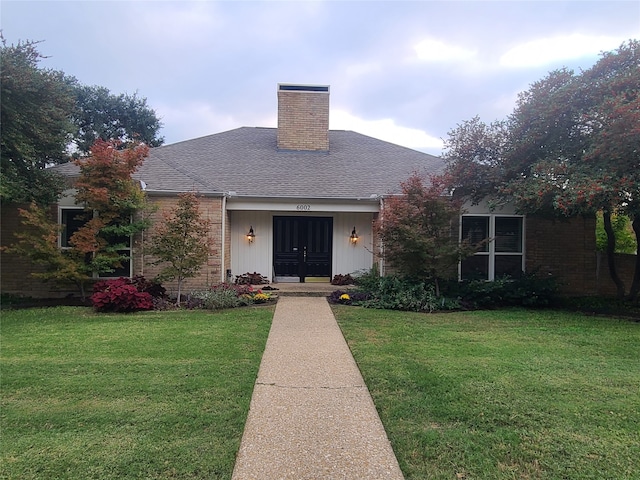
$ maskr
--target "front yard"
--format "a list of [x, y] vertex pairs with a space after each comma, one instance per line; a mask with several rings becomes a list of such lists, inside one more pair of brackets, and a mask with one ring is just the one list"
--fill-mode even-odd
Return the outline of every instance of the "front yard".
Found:
[[334, 306], [334, 311], [376, 405], [406, 479], [637, 479], [640, 466], [640, 322], [548, 311], [510, 310], [439, 314], [424, 314]]
[[0, 478], [14, 479], [226, 478], [230, 478], [243, 431], [253, 387], [273, 313], [273, 308], [247, 308], [213, 313], [205, 311], [148, 312], [124, 315], [95, 314], [87, 307], [59, 307], [47, 309], [2, 311], [1, 413], [2, 449], [0, 460]]
[[[551, 311], [509, 310], [438, 314], [423, 314], [334, 305], [334, 311], [368, 386], [407, 479], [569, 479], [637, 478], [640, 454], [640, 323]], [[97, 315], [87, 308], [58, 308], [2, 311], [0, 479], [230, 478], [241, 438], [256, 375], [273, 314], [273, 307], [235, 309], [215, 312], [199, 310]]]

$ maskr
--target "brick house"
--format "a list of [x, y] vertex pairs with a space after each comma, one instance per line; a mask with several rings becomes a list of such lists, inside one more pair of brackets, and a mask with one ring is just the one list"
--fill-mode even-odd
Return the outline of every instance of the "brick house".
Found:
[[[245, 127], [152, 149], [136, 176], [150, 199], [160, 207], [158, 212], [175, 205], [178, 193], [193, 191], [201, 196], [201, 208], [212, 223], [210, 234], [214, 244], [214, 251], [199, 276], [185, 281], [185, 291], [228, 280], [247, 272], [258, 272], [275, 282], [329, 282], [333, 275], [369, 270], [377, 261], [384, 272], [371, 224], [384, 209], [385, 197], [399, 193], [401, 183], [413, 173], [434, 174], [443, 168], [443, 159], [349, 131], [329, 131], [329, 86], [278, 84], [278, 128], [255, 128]], [[461, 275], [492, 279], [502, 274], [534, 269], [559, 276], [567, 293], [596, 294], [595, 219], [576, 218], [564, 222], [524, 217], [508, 211], [491, 212], [479, 205], [466, 211], [461, 222], [461, 236], [491, 236], [495, 241], [461, 266]], [[75, 290], [58, 285], [44, 286], [27, 275], [23, 260], [2, 254], [2, 291], [35, 296], [63, 296]], [[132, 263], [123, 266], [116, 276], [142, 274], [151, 279], [159, 270], [150, 266], [143, 247], [143, 238], [134, 238], [131, 244]], [[72, 191], [68, 191], [53, 210], [65, 230], [60, 240], [62, 248], [72, 232], [75, 205]], [[9, 234], [17, 225], [15, 214], [3, 209], [2, 245], [10, 243]], [[54, 168], [71, 178], [78, 174], [76, 165], [64, 164]]]

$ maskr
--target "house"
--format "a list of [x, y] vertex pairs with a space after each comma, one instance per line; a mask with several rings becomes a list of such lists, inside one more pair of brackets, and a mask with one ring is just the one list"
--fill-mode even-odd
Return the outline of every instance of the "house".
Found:
[[[439, 173], [444, 165], [440, 158], [353, 132], [329, 130], [329, 85], [279, 84], [277, 89], [278, 109], [278, 128], [245, 127], [152, 149], [136, 176], [149, 198], [163, 210], [174, 206], [180, 192], [197, 192], [201, 197], [201, 209], [212, 223], [213, 252], [198, 277], [186, 280], [185, 289], [194, 289], [229, 280], [245, 272], [258, 272], [274, 282], [329, 282], [334, 275], [369, 270], [377, 261], [384, 272], [372, 223], [384, 210], [385, 198], [400, 192], [400, 184], [414, 172], [427, 175]], [[594, 219], [578, 218], [564, 222], [524, 217], [508, 210], [493, 212], [481, 205], [467, 210], [461, 221], [461, 235], [496, 238], [487, 248], [461, 265], [461, 275], [492, 279], [501, 274], [533, 269], [559, 276], [569, 293], [594, 293], [596, 269]], [[42, 296], [63, 295], [74, 291], [60, 286], [44, 287], [25, 274], [25, 264], [3, 253], [2, 291]], [[155, 276], [159, 268], [150, 266], [144, 251], [142, 238], [135, 238], [130, 245], [132, 261], [114, 274]], [[62, 248], [74, 229], [74, 212], [79, 208], [69, 190], [56, 207], [58, 218], [65, 227], [60, 240]], [[71, 178], [78, 173], [76, 165], [64, 164], [55, 168]], [[3, 227], [3, 245], [7, 242]]]

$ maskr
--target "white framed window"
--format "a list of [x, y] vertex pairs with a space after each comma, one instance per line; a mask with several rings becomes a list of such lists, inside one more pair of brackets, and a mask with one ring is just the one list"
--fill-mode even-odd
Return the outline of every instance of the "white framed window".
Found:
[[508, 276], [512, 278], [519, 278], [523, 273], [525, 266], [524, 231], [524, 217], [519, 215], [462, 215], [460, 230], [460, 241], [467, 239], [473, 244], [479, 246], [478, 251], [472, 256], [462, 261], [459, 268], [459, 276], [461, 280], [487, 280], [491, 281], [501, 277]]
[[[69, 241], [73, 234], [79, 230], [88, 220], [88, 213], [81, 207], [64, 207], [60, 206], [58, 212], [59, 222], [62, 226], [59, 237], [59, 247], [63, 249], [68, 249], [72, 247]], [[117, 253], [128, 258], [121, 261], [122, 266], [115, 268], [113, 272], [100, 274], [94, 273], [94, 278], [107, 278], [130, 277], [132, 276], [131, 248], [132, 244], [132, 238], [128, 237], [115, 237], [109, 240], [114, 244], [122, 244], [124, 248], [118, 249]]]

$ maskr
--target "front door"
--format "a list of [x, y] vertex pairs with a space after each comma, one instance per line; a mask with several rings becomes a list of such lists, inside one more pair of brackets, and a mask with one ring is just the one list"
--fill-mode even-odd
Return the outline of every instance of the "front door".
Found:
[[331, 276], [332, 246], [332, 217], [307, 217], [275, 216], [274, 221], [274, 262], [275, 276], [284, 280], [288, 279], [303, 282], [310, 277], [330, 280]]

